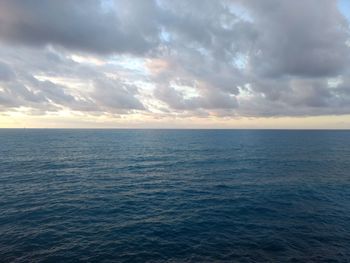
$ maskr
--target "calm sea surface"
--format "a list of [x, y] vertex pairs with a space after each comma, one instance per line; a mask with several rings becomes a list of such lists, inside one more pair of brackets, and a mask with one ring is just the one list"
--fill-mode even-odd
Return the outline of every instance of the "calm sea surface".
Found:
[[254, 262], [350, 262], [350, 131], [272, 131], [192, 130], [0, 130], [0, 262]]

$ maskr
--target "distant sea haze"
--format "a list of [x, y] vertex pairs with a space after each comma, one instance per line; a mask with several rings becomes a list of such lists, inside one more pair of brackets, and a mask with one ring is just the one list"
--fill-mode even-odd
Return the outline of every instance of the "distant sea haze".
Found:
[[350, 262], [350, 131], [224, 130], [52, 130], [8, 129], [0, 131], [0, 262]]

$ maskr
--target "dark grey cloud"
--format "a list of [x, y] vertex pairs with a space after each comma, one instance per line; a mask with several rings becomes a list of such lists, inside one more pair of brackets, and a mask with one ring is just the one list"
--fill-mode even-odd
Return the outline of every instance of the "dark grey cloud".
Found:
[[139, 110], [145, 110], [145, 108], [141, 102], [135, 97], [138, 91], [137, 87], [122, 82], [122, 81], [108, 79], [95, 79], [94, 82], [94, 90], [92, 94], [91, 93], [92, 97], [97, 104], [108, 109], [115, 110], [132, 110], [130, 109]]
[[241, 3], [248, 8], [254, 19], [254, 25], [258, 34], [255, 40], [251, 51], [250, 62], [255, 74], [259, 74], [265, 76], [278, 77], [282, 75], [304, 76], [311, 77], [321, 77], [338, 75], [346, 68], [349, 60], [349, 46], [345, 44], [349, 36], [349, 32], [348, 23], [337, 8], [337, 2], [332, 0], [280, 1], [275, 0], [259, 1], [248, 0]]
[[[0, 4], [0, 104], [3, 109], [25, 106], [35, 109], [59, 110], [63, 108], [98, 113], [127, 113], [135, 111], [150, 111], [147, 105], [161, 103], [158, 109], [165, 114], [180, 113], [202, 116], [215, 112], [221, 116], [287, 116], [335, 114], [350, 114], [350, 50], [349, 23], [339, 10], [336, 0], [309, 0], [301, 1], [279, 0], [180, 0], [176, 1], [156, 0], [88, 0], [83, 2], [75, 0], [2, 0]], [[73, 53], [80, 56], [93, 56], [106, 62], [113, 56], [124, 56], [131, 61], [137, 59], [162, 62], [160, 69], [154, 70], [150, 67], [148, 74], [108, 64], [98, 65], [80, 63], [72, 58]], [[40, 80], [40, 76], [52, 78], [64, 78], [72, 81], [81, 80], [85, 83], [77, 88], [71, 83], [60, 84], [50, 80]], [[145, 98], [138, 86], [140, 81], [153, 87]]]
[[5, 81], [5, 82], [9, 81], [15, 77], [15, 75], [14, 73], [11, 69], [7, 64], [0, 61], [0, 81]]
[[64, 0], [60, 1], [50, 0], [46, 1], [34, 0], [5, 0], [0, 2], [0, 39], [12, 43], [35, 45], [41, 45], [52, 44], [61, 46], [69, 49], [80, 50], [97, 53], [127, 52], [132, 53], [142, 53], [147, 51], [153, 46], [157, 44], [158, 32], [157, 27], [152, 20], [155, 4], [151, 0], [137, 1], [133, 0], [129, 1], [124, 0], [116, 2], [115, 9], [111, 10], [103, 7], [103, 1], [93, 0], [87, 0], [83, 3], [75, 0]]

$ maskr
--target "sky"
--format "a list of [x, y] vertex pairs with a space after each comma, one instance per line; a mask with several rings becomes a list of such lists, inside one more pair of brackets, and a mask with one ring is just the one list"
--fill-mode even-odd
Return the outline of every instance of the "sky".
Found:
[[0, 0], [0, 127], [5, 128], [223, 128], [350, 129], [350, 0], [306, 0], [300, 1], [282, 0], [98, 0]]

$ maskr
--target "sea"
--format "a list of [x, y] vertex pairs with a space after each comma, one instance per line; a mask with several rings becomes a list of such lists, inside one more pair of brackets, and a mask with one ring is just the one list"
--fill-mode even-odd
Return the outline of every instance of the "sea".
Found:
[[350, 131], [322, 130], [130, 130], [4, 129], [0, 132], [0, 262], [350, 262]]

